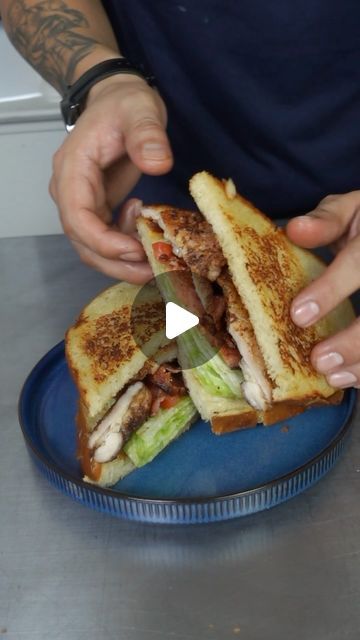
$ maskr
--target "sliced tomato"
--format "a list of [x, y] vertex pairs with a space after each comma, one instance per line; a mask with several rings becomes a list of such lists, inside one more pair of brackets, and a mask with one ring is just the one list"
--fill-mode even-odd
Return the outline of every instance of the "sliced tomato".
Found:
[[178, 403], [182, 396], [178, 395], [174, 396], [166, 395], [162, 400], [160, 405], [162, 409], [163, 408], [166, 409], [170, 408], [174, 406]]
[[159, 261], [165, 261], [172, 257], [173, 253], [171, 244], [165, 242], [159, 241], [161, 242], [155, 242], [152, 246], [155, 258]]

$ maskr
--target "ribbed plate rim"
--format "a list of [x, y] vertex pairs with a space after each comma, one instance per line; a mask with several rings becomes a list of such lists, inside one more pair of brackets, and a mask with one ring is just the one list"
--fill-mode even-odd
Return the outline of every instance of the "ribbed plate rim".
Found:
[[[300, 477], [310, 469], [328, 458], [336, 450], [336, 455], [327, 471], [331, 468], [339, 456], [343, 448], [339, 446], [347, 435], [351, 425], [351, 419], [355, 410], [357, 393], [355, 389], [347, 390], [349, 409], [342, 428], [334, 439], [316, 456], [287, 474], [274, 479], [267, 483], [238, 492], [214, 496], [185, 498], [151, 498], [128, 494], [108, 488], [97, 487], [75, 477], [51, 460], [47, 459], [45, 455], [37, 449], [27, 429], [23, 408], [25, 404], [27, 389], [31, 382], [50, 361], [59, 357], [60, 353], [64, 353], [64, 339], [53, 347], [40, 359], [27, 376], [20, 393], [18, 404], [18, 417], [24, 439], [31, 454], [38, 462], [37, 466], [48, 481], [55, 485], [46, 475], [45, 468], [56, 476], [60, 484], [64, 480], [73, 484], [83, 491], [107, 497], [117, 501], [134, 502], [143, 505], [164, 507], [179, 506], [197, 506], [234, 501], [273, 490], [281, 484], [290, 483], [295, 477]], [[95, 508], [84, 499], [71, 495], [70, 491], [63, 488], [61, 490], [74, 499]], [[322, 477], [327, 472], [319, 472], [316, 478], [312, 480], [311, 485]], [[287, 497], [292, 497], [303, 491], [302, 489]], [[145, 521], [141, 517], [133, 519]], [[280, 500], [273, 505], [278, 504], [285, 500]], [[129, 515], [121, 517], [129, 519]], [[175, 521], [167, 519], [167, 523]]]

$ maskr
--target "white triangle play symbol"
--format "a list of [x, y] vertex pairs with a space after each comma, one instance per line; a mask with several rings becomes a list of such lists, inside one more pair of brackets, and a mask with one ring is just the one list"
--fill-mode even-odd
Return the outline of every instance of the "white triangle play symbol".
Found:
[[173, 339], [190, 329], [199, 324], [199, 319], [197, 316], [178, 305], [169, 301], [166, 305], [166, 320], [165, 331], [167, 339]]

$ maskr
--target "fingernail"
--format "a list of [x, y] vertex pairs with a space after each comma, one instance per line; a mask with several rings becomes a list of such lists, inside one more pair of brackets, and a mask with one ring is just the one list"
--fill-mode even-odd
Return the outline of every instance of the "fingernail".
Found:
[[[141, 216], [142, 214], [143, 203], [141, 201], [140, 205], [135, 209], [134, 215], [136, 219], [137, 218]], [[135, 233], [134, 236], [137, 237], [138, 237], [138, 234]]]
[[166, 147], [160, 144], [156, 143], [145, 143], [142, 148], [142, 154], [145, 160], [153, 160], [157, 161], [161, 160], [165, 160], [169, 155]]
[[311, 218], [311, 217], [308, 213], [307, 215], [303, 215], [295, 216], [297, 217], [293, 219], [295, 219], [297, 223], [303, 224], [307, 224]]
[[131, 216], [138, 217], [141, 211], [142, 205], [142, 201], [140, 200], [133, 200], [135, 201], [131, 202], [126, 212], [128, 216], [133, 217]]
[[143, 253], [135, 252], [129, 252], [131, 253], [122, 254], [119, 256], [121, 260], [126, 261], [135, 262], [144, 260], [144, 255]]
[[357, 380], [356, 376], [352, 372], [343, 371], [341, 372], [337, 372], [332, 374], [328, 376], [328, 381], [331, 386], [338, 387], [344, 387], [353, 385]]
[[318, 315], [320, 311], [319, 305], [313, 301], [308, 301], [296, 307], [292, 310], [292, 317], [295, 323], [301, 327], [305, 327], [311, 323]]
[[317, 370], [322, 373], [326, 373], [330, 371], [340, 365], [344, 362], [342, 355], [336, 352], [331, 352], [320, 356], [317, 358], [316, 365]]
[[122, 233], [129, 235], [134, 235], [134, 220], [141, 214], [142, 204], [142, 200], [132, 199], [121, 206], [119, 211], [118, 218], [118, 223], [121, 228]]

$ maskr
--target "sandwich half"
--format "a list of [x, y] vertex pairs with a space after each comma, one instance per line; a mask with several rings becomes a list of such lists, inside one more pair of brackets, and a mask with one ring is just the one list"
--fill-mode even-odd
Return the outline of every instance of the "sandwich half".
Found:
[[[77, 420], [78, 438], [78, 455], [86, 481], [102, 486], [111, 486], [135, 469], [148, 463], [170, 443], [188, 428], [198, 413], [186, 390], [177, 359], [176, 343], [166, 340], [164, 333], [164, 317], [163, 302], [156, 287], [146, 287], [146, 295], [137, 296], [142, 288], [124, 283], [120, 283], [104, 291], [85, 307], [74, 325], [67, 331], [65, 344], [67, 362], [79, 393]], [[136, 322], [136, 341], [133, 335]]]
[[[143, 208], [142, 213], [137, 222], [138, 232], [155, 276], [157, 284], [166, 302], [174, 302], [198, 316], [200, 324], [177, 337], [179, 361], [183, 371], [183, 377], [190, 394], [203, 419], [210, 422], [214, 432], [219, 434], [242, 427], [254, 426], [261, 420], [256, 409], [247, 402], [242, 389], [243, 375], [240, 366], [240, 355], [234, 342], [227, 330], [224, 321], [224, 301], [222, 295], [214, 294], [211, 284], [219, 275], [225, 263], [217, 242], [213, 237], [207, 246], [205, 225], [213, 236], [211, 229], [208, 224], [202, 225], [202, 231], [197, 234], [195, 217], [201, 217], [199, 214], [161, 206]], [[196, 244], [197, 249], [189, 244], [187, 258], [192, 267], [179, 255], [179, 250], [169, 242], [169, 231], [173, 224], [180, 227], [184, 236]], [[207, 262], [212, 247], [213, 259]], [[201, 255], [197, 257], [200, 246], [204, 246]], [[210, 275], [211, 281], [206, 278]]]
[[[177, 302], [200, 316], [200, 324], [197, 333], [211, 342], [213, 334], [221, 339], [217, 344], [217, 357], [242, 381], [235, 398], [224, 398], [199, 379], [198, 368], [187, 367], [186, 356], [189, 352], [187, 333], [178, 337], [179, 355], [188, 389], [203, 418], [210, 419], [213, 431], [219, 433], [258, 423], [271, 424], [301, 412], [310, 405], [340, 402], [343, 392], [330, 387], [324, 376], [313, 370], [309, 355], [316, 343], [349, 324], [355, 316], [348, 300], [314, 326], [305, 329], [297, 328], [290, 318], [290, 306], [297, 293], [322, 272], [325, 266], [315, 255], [292, 244], [281, 229], [238, 194], [232, 181], [221, 181], [202, 171], [190, 180], [190, 190], [200, 211], [184, 211], [166, 205], [144, 207], [138, 222], [138, 230], [155, 275], [164, 274], [159, 280], [162, 293], [167, 300], [182, 291], [182, 287], [164, 285], [174, 269], [178, 280], [182, 270], [187, 274], [186, 300]], [[233, 412], [230, 408], [230, 400], [241, 403]], [[189, 308], [189, 300], [197, 299], [194, 309]], [[209, 336], [209, 316], [214, 322]], [[199, 310], [199, 301], [204, 311]]]
[[310, 354], [315, 344], [349, 325], [355, 318], [351, 302], [346, 300], [319, 322], [309, 328], [299, 328], [292, 321], [290, 315], [291, 303], [299, 292], [322, 273], [327, 266], [316, 255], [291, 243], [284, 231], [237, 193], [232, 180], [222, 181], [205, 172], [200, 172], [190, 180], [190, 191], [203, 216], [211, 226], [225, 257], [233, 287], [248, 314], [258, 349], [263, 359], [263, 369], [271, 387], [271, 401], [276, 403], [289, 401], [299, 403], [325, 402], [335, 394], [341, 400], [342, 394], [329, 385], [325, 377], [314, 370], [310, 362]]

